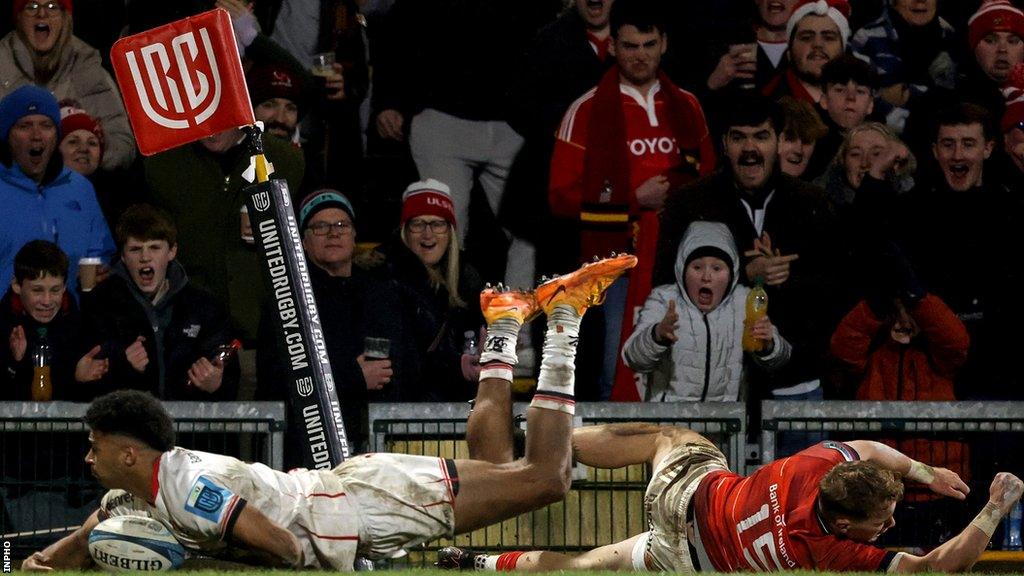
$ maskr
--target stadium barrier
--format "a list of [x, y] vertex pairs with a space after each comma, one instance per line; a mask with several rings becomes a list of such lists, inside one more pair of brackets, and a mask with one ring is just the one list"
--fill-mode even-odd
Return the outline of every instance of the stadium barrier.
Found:
[[[901, 548], [929, 547], [961, 529], [983, 504], [993, 473], [1003, 469], [1023, 476], [1024, 403], [992, 402], [828, 402], [764, 402], [761, 407], [760, 455], [766, 462], [821, 440], [872, 439], [890, 443], [924, 461], [958, 468], [973, 490], [967, 503], [937, 499], [910, 489], [905, 503], [897, 507], [897, 524], [881, 544]], [[0, 403], [0, 523], [3, 539], [12, 541], [15, 558], [47, 544], [81, 522], [95, 507], [102, 492], [82, 461], [88, 449], [87, 433], [81, 419], [87, 406], [60, 402], [44, 403]], [[577, 465], [572, 490], [564, 502], [452, 540], [433, 542], [390, 564], [395, 567], [428, 565], [438, 547], [454, 543], [479, 550], [494, 551], [540, 548], [573, 553], [620, 540], [645, 530], [642, 500], [649, 474], [643, 465], [607, 471]], [[233, 455], [280, 469], [284, 460], [285, 409], [281, 403], [168, 403], [169, 410], [176, 419], [179, 445]], [[711, 438], [726, 453], [732, 469], [747, 474], [755, 467], [747, 441], [747, 413], [743, 404], [683, 403], [581, 403], [577, 405], [576, 425], [638, 421], [687, 426]], [[369, 407], [370, 449], [460, 458], [469, 456], [464, 439], [468, 404], [376, 404]], [[515, 404], [515, 414], [525, 414], [528, 404]], [[998, 550], [1002, 541], [1001, 530], [992, 539]]]
[[[65, 402], [0, 402], [0, 538], [11, 543], [13, 556], [20, 557], [53, 541], [77, 527], [97, 506], [103, 490], [92, 477], [84, 458], [89, 449], [87, 429], [82, 420], [88, 405]], [[174, 418], [178, 445], [236, 456], [249, 461], [261, 461], [279, 470], [283, 464], [285, 412], [283, 402], [166, 402], [165, 406]]]
[[[966, 526], [988, 499], [991, 480], [997, 471], [1009, 471], [1021, 477], [1024, 472], [1024, 452], [1020, 448], [1024, 438], [1024, 402], [848, 401], [808, 402], [798, 401], [766, 401], [761, 404], [762, 462], [790, 455], [820, 440], [876, 440], [895, 447], [914, 458], [933, 465], [945, 467], [957, 472], [972, 489], [966, 501], [937, 497], [926, 488], [908, 484], [903, 504], [897, 506], [895, 515], [896, 525], [879, 540], [880, 545], [912, 550], [927, 549], [952, 537]], [[993, 536], [993, 548], [1003, 548], [1002, 528]]]
[[[427, 544], [422, 548], [409, 551], [408, 557], [393, 560], [384, 567], [421, 567], [433, 562], [437, 548], [453, 544], [478, 550], [495, 552], [538, 548], [574, 553], [627, 538], [646, 529], [643, 498], [649, 476], [644, 466], [633, 466], [617, 470], [596, 469], [576, 464], [572, 489], [564, 501], [475, 532]], [[369, 428], [371, 435], [371, 450], [461, 458], [469, 457], [464, 438], [469, 406], [464, 403], [450, 404], [377, 404], [369, 406]], [[641, 421], [686, 426], [712, 439], [729, 459], [731, 469], [744, 470], [746, 408], [743, 403], [576, 403], [576, 426], [605, 423]], [[525, 414], [529, 404], [515, 404], [514, 414]]]

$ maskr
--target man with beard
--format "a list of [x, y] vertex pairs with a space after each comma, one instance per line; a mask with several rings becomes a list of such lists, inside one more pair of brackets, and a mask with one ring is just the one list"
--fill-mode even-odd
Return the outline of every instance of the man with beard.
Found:
[[702, 110], [694, 95], [675, 86], [659, 67], [668, 44], [657, 3], [652, 0], [617, 0], [611, 9], [611, 54], [617, 61], [596, 86], [573, 103], [563, 119], [554, 148], [548, 197], [552, 212], [558, 217], [576, 219], [580, 222], [580, 257], [584, 260], [614, 252], [636, 252], [641, 263], [637, 270], [609, 289], [605, 310], [604, 364], [600, 381], [602, 400], [611, 392], [612, 378], [633, 382], [625, 371], [615, 369], [621, 334], [630, 334], [634, 308], [639, 308], [650, 291], [650, 265], [658, 234], [657, 213], [670, 191], [714, 169], [715, 156]]
[[716, 66], [707, 79], [707, 88], [714, 92], [735, 84], [750, 84], [759, 90], [769, 83], [785, 60], [788, 46], [787, 24], [799, 0], [754, 0], [756, 7], [756, 19], [753, 23], [753, 29], [749, 31], [751, 44], [739, 43], [729, 45], [727, 52], [720, 57]]
[[260, 63], [253, 66], [246, 74], [246, 81], [256, 120], [263, 121], [267, 134], [299, 144], [296, 128], [306, 111], [301, 83], [303, 78], [283, 65], [268, 63]]
[[813, 0], [798, 6], [789, 18], [786, 29], [788, 41], [788, 65], [785, 70], [763, 89], [763, 93], [774, 98], [786, 95], [815, 104], [821, 100], [824, 88], [821, 82], [821, 76], [825, 65], [842, 54], [850, 34], [848, 19], [851, 10], [847, 0]]
[[833, 260], [838, 245], [830, 231], [834, 226], [834, 217], [821, 189], [781, 173], [778, 167], [778, 140], [782, 125], [782, 115], [776, 103], [759, 96], [750, 96], [738, 102], [726, 124], [723, 145], [728, 162], [719, 171], [668, 197], [662, 214], [654, 281], [660, 284], [672, 281], [678, 246], [684, 230], [695, 220], [721, 221], [729, 227], [743, 257], [739, 282], [751, 287], [759, 277], [763, 280], [768, 293], [773, 322], [793, 345], [792, 360], [773, 374], [757, 374], [750, 397], [755, 398], [770, 393], [779, 399], [814, 399], [823, 396], [820, 384], [833, 317], [838, 320], [839, 309], [832, 310], [829, 298], [834, 297], [835, 279]]

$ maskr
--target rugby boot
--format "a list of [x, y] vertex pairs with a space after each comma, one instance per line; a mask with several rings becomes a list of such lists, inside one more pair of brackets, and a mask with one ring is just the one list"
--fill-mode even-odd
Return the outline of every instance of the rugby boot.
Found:
[[574, 272], [544, 280], [533, 292], [540, 307], [548, 314], [556, 307], [560, 305], [572, 306], [580, 316], [590, 307], [599, 305], [604, 301], [606, 289], [627, 270], [637, 265], [637, 259], [634, 255], [613, 253], [610, 257], [589, 262]]
[[438, 550], [438, 554], [437, 561], [433, 564], [438, 568], [448, 570], [474, 570], [477, 554], [456, 546], [447, 546]]
[[538, 315], [540, 310], [533, 292], [517, 290], [506, 288], [500, 284], [496, 287], [489, 286], [480, 293], [480, 304], [483, 315], [487, 324], [491, 325], [496, 320], [507, 317], [513, 318], [521, 325], [526, 324]]

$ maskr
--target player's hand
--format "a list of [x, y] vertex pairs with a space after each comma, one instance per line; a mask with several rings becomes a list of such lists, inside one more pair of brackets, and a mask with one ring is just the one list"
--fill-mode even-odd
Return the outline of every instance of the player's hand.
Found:
[[326, 99], [330, 101], [339, 101], [345, 99], [345, 85], [343, 73], [343, 66], [339, 63], [332, 63], [333, 74], [329, 76], [325, 77]]
[[144, 345], [145, 337], [140, 335], [136, 339], [125, 351], [126, 358], [129, 363], [136, 372], [143, 373], [149, 362], [148, 354]]
[[669, 179], [663, 175], [657, 175], [650, 178], [644, 182], [636, 189], [635, 194], [637, 201], [642, 207], [655, 210], [661, 208], [665, 201], [670, 187]]
[[224, 371], [223, 362], [219, 361], [211, 361], [207, 358], [201, 356], [189, 369], [187, 373], [190, 384], [206, 392], [211, 393], [216, 392], [221, 385]]
[[26, 571], [53, 571], [53, 569], [48, 565], [51, 559], [43, 554], [42, 552], [35, 552], [25, 559], [21, 567], [21, 570]]
[[25, 356], [27, 349], [27, 340], [23, 326], [18, 325], [13, 328], [9, 337], [9, 344], [11, 355], [15, 362], [20, 362]]
[[934, 466], [933, 470], [935, 477], [932, 482], [928, 485], [933, 492], [960, 500], [964, 500], [969, 493], [970, 489], [957, 473], [948, 469]]
[[376, 121], [377, 130], [380, 136], [385, 139], [400, 141], [404, 139], [403, 127], [404, 123], [404, 117], [398, 110], [392, 109], [384, 109], [378, 115]]
[[366, 384], [368, 390], [381, 390], [386, 384], [390, 383], [393, 373], [391, 359], [367, 359], [364, 354], [360, 354], [357, 358], [357, 362], [361, 368]]
[[678, 315], [675, 308], [675, 301], [670, 299], [668, 308], [662, 319], [655, 327], [655, 339], [657, 343], [662, 344], [666, 343], [670, 344], [677, 341], [677, 337], [675, 333], [676, 325], [678, 321]]
[[96, 345], [77, 362], [75, 372], [75, 380], [83, 383], [98, 380], [104, 376], [109, 370], [109, 359], [98, 359], [94, 357], [101, 352], [101, 345]]
[[1016, 476], [1010, 473], [1004, 472], [999, 472], [994, 478], [990, 487], [990, 502], [999, 508], [1001, 514], [1005, 516], [1017, 501], [1019, 501], [1024, 491], [1024, 483]]

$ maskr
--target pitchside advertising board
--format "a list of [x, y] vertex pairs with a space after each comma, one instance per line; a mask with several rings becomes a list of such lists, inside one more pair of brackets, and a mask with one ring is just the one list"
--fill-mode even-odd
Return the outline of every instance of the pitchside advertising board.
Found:
[[[111, 58], [136, 140], [143, 155], [152, 155], [227, 130], [255, 123], [229, 15], [224, 9], [216, 9], [119, 40], [112, 49]], [[289, 368], [289, 388], [292, 418], [301, 424], [307, 435], [303, 461], [308, 468], [329, 469], [344, 460], [349, 454], [337, 393], [328, 359], [297, 226], [286, 184], [280, 180], [250, 185], [247, 204], [265, 282], [274, 303], [274, 321], [281, 350], [286, 350], [283, 361]]]

